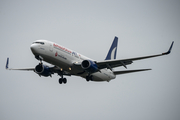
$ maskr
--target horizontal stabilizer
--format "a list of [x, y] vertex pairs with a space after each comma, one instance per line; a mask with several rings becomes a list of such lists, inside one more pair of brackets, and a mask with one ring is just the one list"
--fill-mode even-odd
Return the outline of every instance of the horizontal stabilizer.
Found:
[[114, 71], [112, 72], [116, 75], [129, 73], [138, 72], [150, 70], [152, 69], [140, 69], [138, 70], [132, 70], [120, 71]]

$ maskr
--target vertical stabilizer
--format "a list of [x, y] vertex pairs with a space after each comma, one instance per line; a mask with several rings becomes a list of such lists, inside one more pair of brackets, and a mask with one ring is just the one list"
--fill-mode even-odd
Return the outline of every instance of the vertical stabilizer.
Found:
[[114, 40], [111, 46], [109, 51], [105, 60], [107, 60], [116, 59], [117, 47], [118, 41], [118, 37], [115, 36]]

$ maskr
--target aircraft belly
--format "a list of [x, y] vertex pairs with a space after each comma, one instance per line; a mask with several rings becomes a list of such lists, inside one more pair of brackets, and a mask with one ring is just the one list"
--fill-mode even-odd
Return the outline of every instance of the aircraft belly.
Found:
[[58, 66], [62, 68], [69, 67], [70, 65], [68, 62], [68, 61], [61, 59], [56, 58], [49, 55], [44, 55], [46, 54], [40, 56], [44, 57], [43, 58], [43, 61], [45, 61], [51, 64]]
[[[45, 61], [49, 63], [57, 66], [68, 72], [73, 75], [82, 76], [80, 77], [87, 78], [85, 77], [89, 74], [86, 72], [81, 68], [75, 68], [77, 67], [73, 66], [72, 61], [69, 61], [67, 60], [71, 58], [67, 58], [67, 55], [66, 58], [67, 59], [54, 55], [54, 52], [53, 54], [49, 54], [45, 53], [47, 54], [41, 54], [42, 58], [43, 56], [43, 61]], [[93, 81], [101, 82], [102, 81], [107, 81], [109, 82], [110, 80], [115, 78], [115, 76], [111, 74], [110, 73], [110, 72], [104, 69], [101, 69], [101, 72], [97, 72], [92, 74], [93, 78]]]
[[44, 54], [41, 54], [42, 58], [43, 56], [43, 61], [47, 62], [51, 64], [59, 67], [60, 68], [61, 68], [66, 71], [74, 75], [79, 73], [82, 72], [84, 71], [82, 69], [78, 69], [74, 68], [72, 63], [73, 62], [66, 60], [70, 58], [65, 59], [60, 57], [50, 55], [46, 54], [48, 55]]

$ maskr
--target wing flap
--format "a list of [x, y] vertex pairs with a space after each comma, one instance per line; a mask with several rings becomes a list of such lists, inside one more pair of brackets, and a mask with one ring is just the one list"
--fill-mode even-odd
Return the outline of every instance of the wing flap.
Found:
[[96, 62], [97, 65], [99, 69], [108, 68], [109, 68], [109, 66], [112, 68], [116, 67], [123, 66], [126, 68], [126, 65], [132, 64], [132, 61], [130, 60], [107, 60], [109, 61]]

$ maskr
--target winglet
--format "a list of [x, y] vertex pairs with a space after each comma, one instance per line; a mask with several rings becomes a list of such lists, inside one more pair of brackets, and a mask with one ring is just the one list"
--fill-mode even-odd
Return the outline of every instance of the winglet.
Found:
[[6, 67], [6, 69], [8, 69], [9, 63], [9, 58], [7, 58]]
[[171, 53], [171, 50], [173, 46], [174, 42], [175, 41], [173, 41], [168, 51], [164, 53], [161, 54], [163, 55], [167, 55]]

